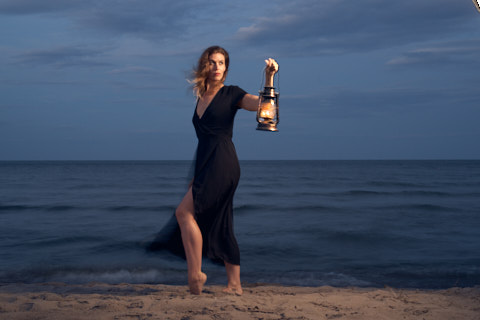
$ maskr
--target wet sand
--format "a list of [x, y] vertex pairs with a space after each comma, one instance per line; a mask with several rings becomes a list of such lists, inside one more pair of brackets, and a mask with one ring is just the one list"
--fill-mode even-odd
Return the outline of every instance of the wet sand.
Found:
[[81, 285], [71, 285], [60, 283], [45, 283], [41, 284], [8, 284], [0, 285], [0, 319], [14, 320], [19, 319], [163, 319], [331, 319], [438, 319], [480, 319], [480, 287], [470, 288], [453, 288], [445, 290], [426, 290], [381, 288], [368, 288], [296, 287], [262, 284], [244, 285], [244, 294], [239, 296], [222, 293], [222, 286], [206, 286], [201, 296], [190, 295], [187, 286], [129, 284], [114, 285], [99, 283], [93, 283]]

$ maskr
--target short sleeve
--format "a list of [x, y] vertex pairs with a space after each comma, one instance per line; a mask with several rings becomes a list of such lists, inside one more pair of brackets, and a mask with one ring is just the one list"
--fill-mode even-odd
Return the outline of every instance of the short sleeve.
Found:
[[231, 86], [230, 88], [231, 92], [230, 92], [232, 99], [232, 107], [239, 109], [240, 107], [240, 102], [247, 93], [247, 92], [237, 86]]

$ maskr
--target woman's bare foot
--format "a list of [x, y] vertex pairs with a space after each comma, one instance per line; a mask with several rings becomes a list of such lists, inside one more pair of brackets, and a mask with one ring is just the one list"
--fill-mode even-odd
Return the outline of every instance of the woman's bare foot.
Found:
[[207, 280], [207, 276], [204, 272], [200, 272], [197, 276], [189, 278], [188, 281], [189, 285], [190, 293], [196, 295], [200, 295], [203, 289], [203, 285], [205, 284]]
[[222, 290], [225, 293], [230, 294], [234, 294], [240, 296], [243, 294], [243, 290], [241, 286], [242, 285], [237, 285], [239, 286], [226, 286], [228, 287]]

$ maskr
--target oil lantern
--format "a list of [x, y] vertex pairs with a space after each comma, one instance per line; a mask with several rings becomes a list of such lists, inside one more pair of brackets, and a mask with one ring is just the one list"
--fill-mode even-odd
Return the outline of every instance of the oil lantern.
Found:
[[275, 91], [275, 87], [264, 87], [264, 90], [259, 92], [260, 97], [259, 102], [259, 106], [256, 118], [258, 123], [257, 130], [270, 131], [278, 132], [277, 125], [279, 122], [279, 114], [278, 101], [279, 93]]

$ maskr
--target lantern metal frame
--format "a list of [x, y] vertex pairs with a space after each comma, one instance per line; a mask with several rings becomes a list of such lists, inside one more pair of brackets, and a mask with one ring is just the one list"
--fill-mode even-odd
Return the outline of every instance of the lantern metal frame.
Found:
[[[260, 98], [259, 101], [259, 106], [257, 112], [256, 118], [257, 122], [257, 130], [265, 131], [278, 132], [277, 124], [280, 122], [279, 115], [279, 92], [275, 91], [275, 87], [269, 87], [265, 86], [263, 91], [259, 91]], [[263, 102], [269, 100], [274, 100], [274, 105], [275, 105], [274, 109], [275, 113], [274, 118], [266, 120], [260, 120], [265, 118], [261, 116], [262, 107], [261, 107]]]

